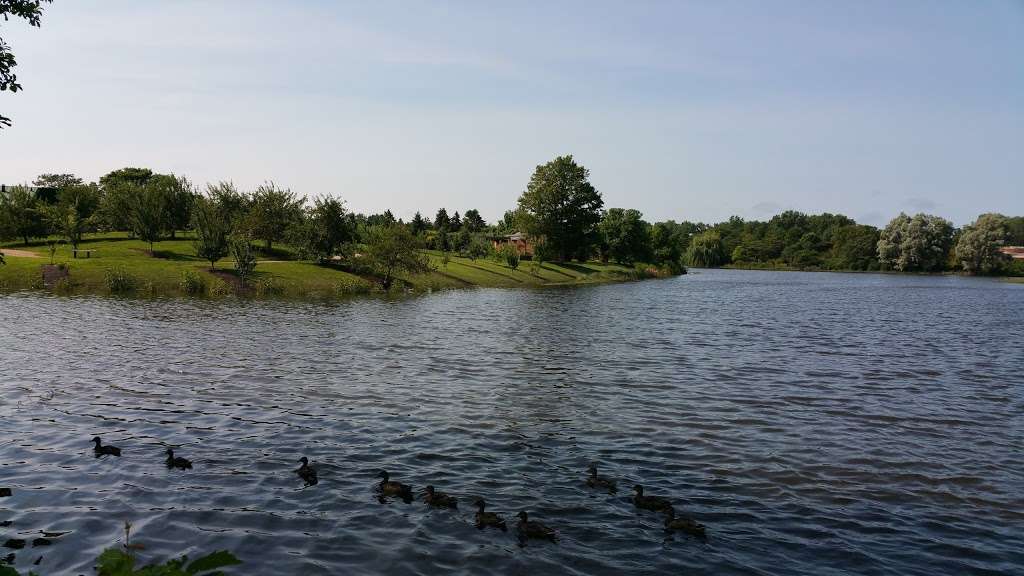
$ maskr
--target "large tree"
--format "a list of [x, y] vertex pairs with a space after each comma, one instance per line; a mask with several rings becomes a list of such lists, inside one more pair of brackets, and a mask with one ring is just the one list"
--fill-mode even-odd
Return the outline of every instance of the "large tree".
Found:
[[313, 207], [309, 209], [302, 219], [289, 232], [292, 241], [299, 249], [302, 257], [322, 262], [327, 261], [341, 252], [342, 248], [354, 239], [354, 221], [347, 212], [342, 201], [332, 197], [325, 198], [315, 198]]
[[1006, 243], [1008, 237], [1007, 218], [1000, 214], [989, 213], [980, 215], [975, 222], [963, 228], [955, 246], [956, 257], [965, 271], [971, 273], [990, 273], [999, 269], [1002, 264], [1009, 260], [1009, 256], [999, 251]]
[[[53, 0], [0, 0], [0, 17], [7, 22], [11, 16], [25, 19], [30, 26], [41, 27], [42, 4], [51, 2]], [[0, 36], [0, 91], [7, 91], [16, 92], [22, 89], [13, 70], [17, 65], [14, 55], [11, 51], [11, 47]], [[0, 129], [11, 126], [11, 119], [0, 114]]]
[[191, 212], [196, 195], [195, 189], [190, 181], [182, 176], [166, 175], [158, 175], [162, 178], [166, 178], [166, 184], [163, 188], [165, 195], [166, 224], [171, 240], [175, 238], [176, 230], [184, 230], [189, 227], [191, 220]]
[[470, 232], [475, 233], [483, 231], [486, 226], [486, 221], [481, 216], [478, 210], [474, 209], [471, 209], [466, 211], [462, 218], [462, 223], [463, 227], [467, 228]]
[[650, 243], [649, 224], [643, 221], [641, 213], [637, 210], [633, 209], [611, 208], [606, 212], [599, 225], [603, 245], [607, 252], [607, 256], [619, 263], [628, 264], [648, 258], [650, 250]]
[[160, 240], [163, 231], [167, 229], [167, 199], [169, 194], [167, 188], [170, 184], [167, 180], [154, 179], [140, 188], [138, 193], [132, 197], [131, 212], [132, 229], [139, 239], [149, 244], [151, 256], [153, 252], [153, 245]]
[[597, 239], [596, 226], [600, 222], [603, 203], [601, 195], [589, 182], [589, 171], [584, 167], [575, 163], [571, 155], [559, 157], [543, 165], [538, 165], [518, 203], [520, 210], [528, 216], [525, 220], [530, 235], [543, 242], [550, 254], [564, 262], [573, 258], [586, 259]]
[[880, 235], [879, 230], [873, 226], [852, 224], [838, 228], [832, 236], [832, 246], [828, 262], [830, 268], [844, 270], [874, 270], [878, 269], [877, 246]]
[[8, 189], [6, 193], [0, 197], [0, 210], [12, 236], [21, 238], [27, 246], [30, 238], [44, 236], [47, 232], [46, 220], [44, 212], [44, 206], [36, 198], [33, 192], [25, 186], [15, 186]]
[[939, 271], [945, 268], [953, 239], [953, 226], [949, 221], [933, 215], [917, 214], [912, 217], [902, 213], [891, 221], [881, 233], [877, 246], [879, 263], [884, 267], [901, 271]]
[[726, 257], [724, 245], [720, 233], [716, 230], [708, 230], [692, 238], [687, 253], [687, 260], [691, 265], [699, 267], [716, 267], [726, 263]]
[[154, 176], [153, 171], [147, 168], [127, 167], [110, 172], [100, 178], [99, 183], [102, 190], [102, 198], [100, 208], [100, 217], [106, 229], [134, 231], [133, 220], [133, 208], [142, 189]]
[[418, 236], [427, 230], [429, 226], [429, 222], [425, 219], [418, 210], [410, 222], [411, 231], [414, 235]]
[[76, 250], [85, 231], [95, 229], [95, 216], [99, 206], [100, 192], [95, 184], [71, 186], [61, 190], [57, 204], [47, 208], [48, 218], [54, 231], [64, 236], [72, 246]]
[[259, 187], [253, 194], [250, 201], [247, 219], [247, 226], [253, 237], [263, 240], [267, 251], [271, 251], [273, 242], [281, 241], [289, 227], [301, 217], [303, 206], [306, 201], [305, 197], [299, 197], [288, 189], [280, 189], [271, 181]]

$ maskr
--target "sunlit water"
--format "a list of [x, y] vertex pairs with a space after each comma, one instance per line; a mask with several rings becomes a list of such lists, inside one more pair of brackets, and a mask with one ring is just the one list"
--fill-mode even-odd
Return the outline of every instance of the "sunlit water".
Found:
[[[121, 543], [123, 521], [130, 519], [142, 562], [227, 548], [245, 560], [243, 574], [492, 574], [1019, 574], [1024, 572], [1024, 286], [967, 278], [720, 271], [704, 271], [675, 279], [572, 289], [455, 291], [391, 301], [367, 299], [331, 304], [156, 301], [0, 296], [0, 482], [14, 494], [0, 500], [0, 540], [67, 531], [50, 546], [16, 550], [16, 567], [51, 574], [90, 574], [98, 552]], [[479, 494], [511, 521], [520, 508], [558, 530], [560, 543], [518, 546], [511, 532], [474, 529], [470, 501]], [[708, 541], [664, 533], [659, 515], [632, 508], [628, 487], [638, 481], [708, 526]], [[378, 502], [371, 488], [381, 467], [418, 489], [430, 483], [461, 498], [460, 511], [430, 510], [422, 503]], [[584, 488], [584, 469], [593, 460], [626, 488], [613, 496]], [[307, 489], [293, 472], [302, 454], [315, 461], [322, 481]], [[166, 444], [195, 461], [192, 471], [168, 471], [163, 464]], [[123, 457], [94, 459], [88, 439], [97, 434], [124, 451]]]

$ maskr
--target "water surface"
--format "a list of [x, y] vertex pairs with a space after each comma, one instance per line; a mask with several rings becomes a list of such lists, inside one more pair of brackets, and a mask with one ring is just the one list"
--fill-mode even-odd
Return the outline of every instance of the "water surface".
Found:
[[[0, 296], [0, 487], [13, 487], [13, 497], [0, 499], [0, 540], [67, 531], [50, 546], [17, 551], [16, 567], [51, 574], [89, 574], [99, 551], [120, 543], [123, 521], [131, 520], [143, 560], [229, 548], [245, 560], [244, 574], [528, 574], [1018, 574], [1024, 571], [1024, 351], [1024, 286], [970, 278], [726, 271], [705, 271], [674, 279], [571, 289], [454, 291], [394, 301], [367, 299], [331, 305]], [[595, 460], [627, 487], [639, 481], [709, 526], [707, 542], [663, 532], [658, 515], [633, 509], [626, 489], [613, 496], [586, 490], [582, 483], [585, 466]], [[469, 501], [478, 494], [510, 519], [520, 508], [557, 529], [562, 542], [519, 548], [511, 534], [474, 529]], [[422, 503], [378, 502], [371, 489], [380, 468], [420, 489], [430, 483], [463, 499], [460, 512], [429, 510]], [[302, 454], [316, 461], [322, 482], [306, 489], [292, 472]], [[89, 439], [96, 434], [125, 451], [122, 458], [93, 459]], [[196, 463], [193, 471], [167, 471], [162, 462], [167, 444]]]

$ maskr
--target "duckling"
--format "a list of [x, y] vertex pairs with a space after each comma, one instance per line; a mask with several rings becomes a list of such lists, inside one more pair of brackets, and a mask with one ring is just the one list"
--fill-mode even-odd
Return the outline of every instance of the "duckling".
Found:
[[525, 543], [526, 539], [543, 539], [553, 542], [557, 542], [557, 535], [555, 531], [541, 523], [528, 520], [528, 515], [526, 511], [522, 511], [516, 516], [520, 519], [517, 525], [517, 535], [521, 543]]
[[426, 486], [426, 493], [423, 500], [429, 505], [442, 508], [458, 508], [458, 503], [457, 498], [451, 496], [444, 493], [435, 491], [435, 489], [432, 485]]
[[705, 526], [688, 517], [677, 517], [673, 508], [669, 508], [666, 512], [666, 517], [664, 523], [666, 531], [678, 531], [686, 533], [699, 538], [706, 538], [706, 533]]
[[667, 512], [673, 509], [672, 503], [666, 498], [655, 496], [645, 496], [643, 487], [640, 485], [635, 485], [633, 490], [637, 493], [633, 496], [633, 501], [636, 507], [648, 510]]
[[316, 485], [318, 482], [318, 475], [316, 469], [309, 465], [308, 458], [304, 456], [299, 461], [301, 465], [295, 472], [306, 484], [308, 486]]
[[121, 450], [114, 446], [102, 446], [100, 438], [97, 436], [90, 440], [95, 443], [94, 452], [97, 457], [104, 455], [111, 455], [119, 457], [121, 456]]
[[475, 516], [476, 527], [481, 530], [488, 526], [498, 528], [503, 531], [507, 531], [507, 526], [505, 520], [499, 515], [493, 512], [485, 512], [486, 502], [481, 498], [473, 502], [478, 509]]
[[166, 451], [167, 457], [166, 462], [167, 468], [178, 468], [183, 470], [188, 469], [192, 469], [192, 462], [182, 457], [175, 457], [172, 449], [168, 448]]
[[378, 489], [383, 496], [400, 496], [407, 500], [412, 500], [412, 487], [408, 485], [395, 481], [389, 481], [389, 472], [382, 470], [377, 475], [382, 479], [378, 485]]
[[611, 493], [615, 493], [617, 490], [617, 484], [615, 480], [611, 478], [603, 476], [599, 476], [597, 472], [597, 463], [592, 463], [588, 468], [589, 475], [586, 481], [587, 486], [591, 488], [598, 488], [607, 489]]

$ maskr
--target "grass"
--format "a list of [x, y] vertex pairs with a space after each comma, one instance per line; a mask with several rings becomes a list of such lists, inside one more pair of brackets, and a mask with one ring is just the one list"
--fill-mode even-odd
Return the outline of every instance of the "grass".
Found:
[[[241, 290], [231, 258], [219, 260], [211, 273], [209, 263], [194, 256], [191, 238], [179, 233], [177, 238], [156, 243], [151, 256], [148, 244], [121, 233], [88, 234], [78, 248], [96, 250], [90, 258], [72, 258], [70, 245], [60, 244], [53, 258], [54, 263], [67, 265], [68, 275], [47, 288], [59, 294], [133, 294], [139, 296], [194, 296], [217, 297], [244, 292], [245, 296], [330, 299], [380, 290], [373, 278], [356, 275], [335, 267], [297, 260], [287, 246], [275, 245], [273, 254], [262, 255], [248, 287]], [[636, 268], [595, 262], [581, 263], [536, 263], [522, 260], [517, 270], [491, 259], [471, 259], [450, 255], [446, 266], [440, 252], [424, 251], [434, 269], [429, 273], [401, 276], [400, 289], [423, 291], [470, 287], [533, 287], [622, 281], [639, 278]], [[0, 248], [33, 252], [40, 257], [35, 258], [6, 254], [6, 266], [0, 266], [0, 291], [43, 289], [42, 268], [52, 260], [46, 241], [37, 241], [25, 247], [18, 242], [0, 244]]]

